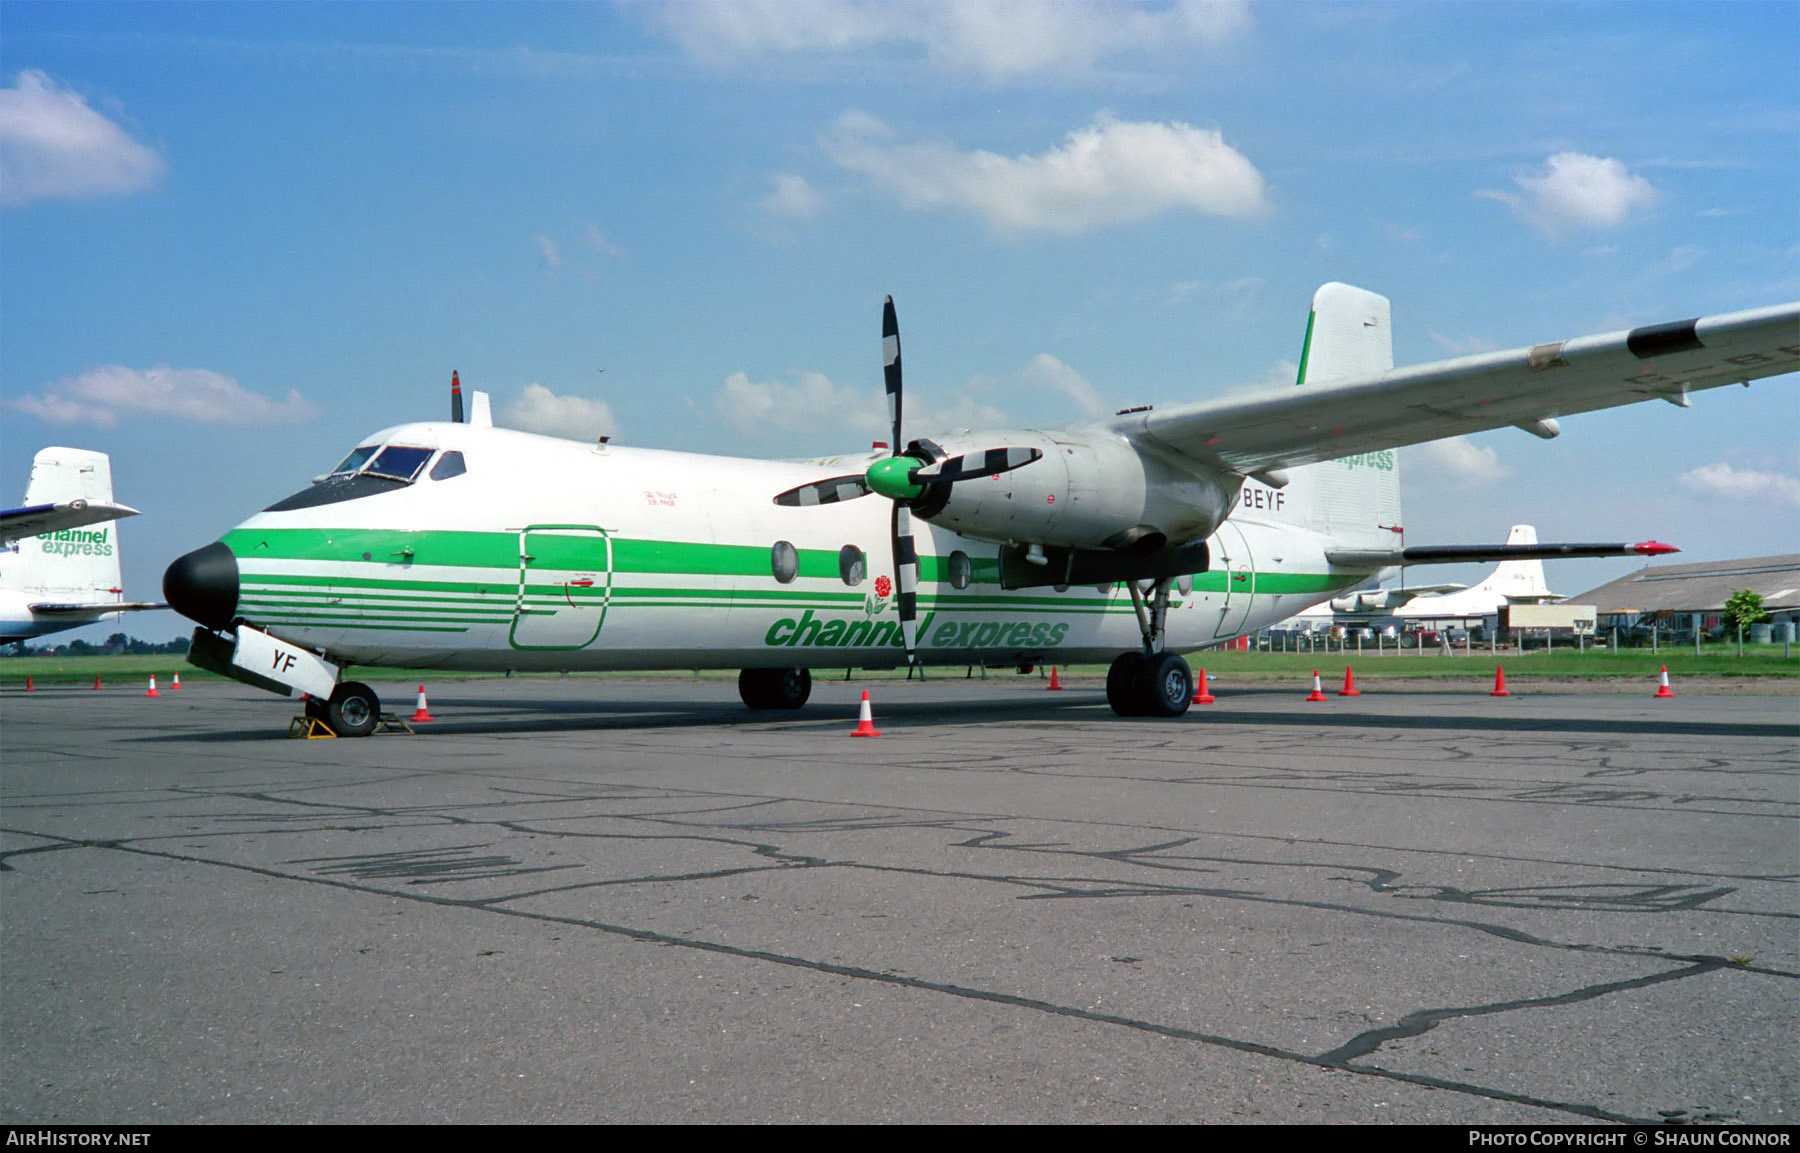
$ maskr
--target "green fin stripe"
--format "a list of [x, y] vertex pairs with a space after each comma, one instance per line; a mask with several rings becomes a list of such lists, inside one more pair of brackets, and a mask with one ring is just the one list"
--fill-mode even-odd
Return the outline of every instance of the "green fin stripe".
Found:
[[1306, 382], [1312, 339], [1316, 317], [1316, 311], [1310, 311], [1295, 385], [1302, 385]]

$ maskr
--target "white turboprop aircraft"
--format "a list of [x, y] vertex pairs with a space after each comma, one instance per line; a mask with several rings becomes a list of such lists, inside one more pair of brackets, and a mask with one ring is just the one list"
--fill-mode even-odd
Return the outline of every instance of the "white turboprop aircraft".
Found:
[[[189, 661], [280, 693], [311, 693], [308, 709], [344, 736], [371, 732], [380, 712], [375, 693], [340, 675], [347, 664], [474, 670], [741, 669], [740, 694], [751, 708], [796, 708], [808, 698], [811, 668], [1111, 661], [1107, 699], [1119, 715], [1180, 715], [1193, 694], [1190, 670], [1178, 652], [1221, 644], [1362, 584], [1391, 565], [1509, 558], [1517, 548], [1397, 548], [1401, 509], [1393, 448], [1508, 425], [1553, 438], [1558, 417], [1657, 397], [1685, 406], [1689, 392], [1800, 369], [1800, 302], [1393, 370], [1389, 301], [1349, 285], [1327, 284], [1313, 297], [1297, 387], [1264, 395], [1141, 409], [1061, 430], [970, 431], [908, 442], [901, 435], [901, 356], [891, 298], [884, 313], [884, 363], [895, 450], [800, 462], [771, 462], [572, 442], [491, 427], [482, 393], [468, 422], [453, 378], [451, 422], [406, 424], [368, 435], [334, 471], [169, 566], [163, 587], [170, 604], [199, 623]], [[1643, 545], [1554, 546], [1560, 555], [1629, 555]]]
[[[1493, 617], [1504, 605], [1552, 603], [1562, 598], [1548, 588], [1542, 561], [1566, 555], [1558, 545], [1539, 546], [1534, 526], [1514, 525], [1508, 534], [1507, 545], [1516, 550], [1517, 558], [1502, 562], [1476, 586], [1442, 585], [1363, 589], [1331, 599], [1326, 617], [1344, 624], [1345, 618], [1358, 623], [1398, 621], [1446, 621]], [[1635, 550], [1643, 555], [1659, 555], [1680, 550], [1654, 542], [1645, 542]]]
[[[1534, 526], [1517, 524], [1510, 529], [1506, 544], [1516, 558], [1500, 562], [1481, 582], [1472, 587], [1456, 584], [1404, 585], [1400, 587], [1367, 587], [1346, 593], [1299, 614], [1282, 624], [1311, 630], [1338, 625], [1362, 627], [1390, 627], [1424, 621], [1461, 621], [1496, 616], [1502, 605], [1551, 603], [1562, 598], [1547, 586], [1542, 561], [1567, 555], [1561, 545], [1539, 545]], [[1680, 550], [1657, 542], [1645, 542], [1633, 548], [1640, 555], [1660, 555]]]
[[95, 451], [51, 446], [36, 453], [23, 507], [0, 511], [0, 643], [9, 643], [94, 623], [118, 612], [168, 608], [167, 604], [123, 602], [118, 540], [111, 521], [136, 514], [137, 510], [114, 502], [109, 456]]

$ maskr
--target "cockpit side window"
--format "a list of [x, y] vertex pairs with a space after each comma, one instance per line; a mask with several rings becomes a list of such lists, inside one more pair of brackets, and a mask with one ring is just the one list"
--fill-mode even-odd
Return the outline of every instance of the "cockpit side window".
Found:
[[443, 481], [464, 474], [467, 470], [463, 455], [460, 451], [451, 450], [443, 452], [428, 474], [433, 481]]
[[415, 479], [423, 466], [433, 453], [434, 449], [391, 445], [381, 451], [363, 470], [368, 475], [386, 477], [410, 482]]

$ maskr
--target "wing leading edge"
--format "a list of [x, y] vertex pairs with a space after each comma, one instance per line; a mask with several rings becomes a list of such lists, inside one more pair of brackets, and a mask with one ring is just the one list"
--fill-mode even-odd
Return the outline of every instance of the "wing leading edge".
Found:
[[1558, 417], [1660, 398], [1685, 407], [1688, 393], [1800, 370], [1800, 302], [1430, 363], [1357, 379], [1317, 384], [1250, 397], [1192, 403], [1138, 414], [1110, 423], [1118, 433], [1247, 475], [1514, 425], [1544, 438], [1556, 436]]

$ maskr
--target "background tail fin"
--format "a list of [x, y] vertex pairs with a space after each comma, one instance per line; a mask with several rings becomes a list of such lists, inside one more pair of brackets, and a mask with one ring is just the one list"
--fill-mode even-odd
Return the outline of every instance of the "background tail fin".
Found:
[[[21, 539], [16, 544], [16, 556], [8, 559], [0, 576], [6, 587], [50, 600], [84, 601], [121, 599], [122, 584], [116, 522], [110, 521]], [[49, 447], [36, 454], [25, 498], [26, 505], [58, 503], [79, 499], [95, 502], [114, 503], [109, 457], [102, 452], [64, 447]]]
[[[1502, 561], [1489, 576], [1476, 586], [1476, 590], [1500, 594], [1511, 600], [1529, 599], [1534, 600], [1553, 598], [1555, 594], [1547, 586], [1542, 560]], [[1511, 527], [1506, 544], [1537, 544], [1537, 535], [1532, 525], [1519, 525]]]

